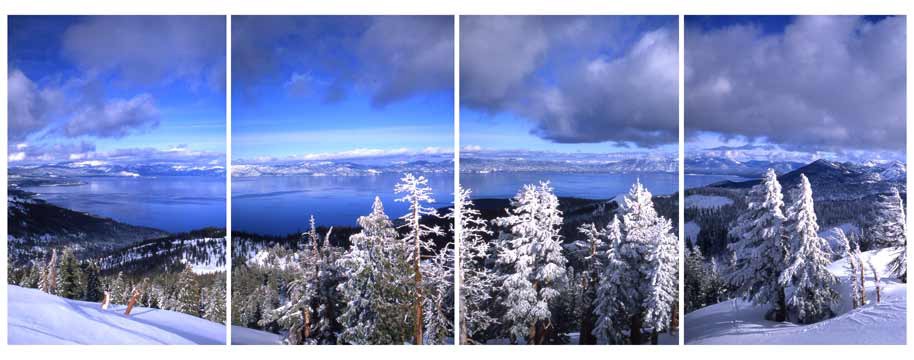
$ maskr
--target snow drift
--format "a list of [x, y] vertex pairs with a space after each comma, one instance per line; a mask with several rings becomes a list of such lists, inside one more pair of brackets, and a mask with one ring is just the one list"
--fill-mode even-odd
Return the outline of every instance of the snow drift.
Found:
[[881, 302], [876, 304], [876, 288], [872, 273], [867, 272], [865, 285], [867, 304], [856, 309], [852, 309], [849, 293], [850, 281], [846, 268], [847, 259], [835, 260], [828, 269], [839, 278], [838, 291], [840, 295], [839, 302], [831, 307], [839, 315], [827, 320], [807, 325], [764, 320], [768, 307], [759, 306], [737, 299], [708, 306], [685, 315], [685, 344], [779, 344], [783, 345], [798, 344], [906, 344], [906, 285], [892, 278], [887, 266], [898, 250], [884, 249], [862, 253], [862, 260], [866, 263], [869, 259], [879, 271], [882, 288]]
[[224, 344], [226, 331], [225, 325], [177, 312], [141, 307], [135, 307], [129, 317], [123, 315], [125, 306], [112, 304], [107, 310], [102, 310], [99, 303], [71, 300], [44, 293], [38, 290], [8, 285], [8, 337], [10, 345], [23, 344], [119, 344], [126, 345], [139, 344], [152, 345], [175, 344]]

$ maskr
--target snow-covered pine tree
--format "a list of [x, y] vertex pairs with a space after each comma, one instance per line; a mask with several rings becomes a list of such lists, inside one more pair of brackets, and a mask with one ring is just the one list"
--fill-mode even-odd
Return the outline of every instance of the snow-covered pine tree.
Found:
[[431, 345], [444, 344], [447, 338], [453, 336], [453, 317], [454, 273], [453, 269], [454, 263], [454, 252], [450, 243], [436, 253], [434, 257], [423, 263], [424, 279], [424, 288], [425, 294], [423, 307], [424, 315], [424, 343]]
[[39, 261], [40, 262], [33, 263], [29, 268], [27, 274], [20, 279], [19, 286], [29, 288], [39, 288], [39, 284], [43, 276], [43, 272], [46, 266], [43, 262]]
[[604, 247], [603, 237], [604, 233], [592, 223], [588, 223], [579, 227], [578, 231], [583, 234], [588, 247], [587, 251], [587, 255], [584, 259], [585, 263], [585, 270], [581, 275], [582, 299], [582, 311], [580, 327], [580, 344], [596, 344], [597, 339], [593, 334], [596, 322], [596, 316], [594, 312], [596, 300], [596, 293], [600, 274], [603, 269], [603, 261], [601, 261], [602, 251]]
[[889, 264], [889, 269], [893, 275], [902, 282], [906, 282], [907, 279], [906, 274], [906, 218], [904, 210], [904, 203], [897, 188], [893, 188], [892, 193], [888, 196], [884, 197], [877, 209], [877, 214], [876, 225], [871, 232], [878, 244], [885, 247], [890, 247], [894, 248], [897, 254]]
[[92, 302], [98, 302], [102, 300], [103, 296], [103, 286], [100, 277], [100, 269], [98, 265], [95, 261], [90, 261], [86, 264], [84, 273], [85, 279], [85, 289], [82, 298], [84, 300]]
[[341, 251], [336, 247], [332, 245], [330, 240], [333, 229], [332, 226], [324, 236], [324, 241], [321, 247], [321, 258], [317, 281], [317, 291], [315, 299], [317, 303], [316, 313], [317, 317], [314, 336], [320, 344], [334, 344], [338, 341], [337, 334], [342, 330], [338, 320], [340, 312], [344, 305], [341, 301], [341, 296], [337, 287], [342, 282], [341, 271], [337, 264]]
[[754, 186], [746, 196], [747, 209], [736, 219], [735, 226], [730, 229], [730, 233], [737, 240], [727, 245], [734, 254], [736, 261], [728, 279], [740, 295], [756, 304], [775, 306], [775, 321], [785, 321], [787, 313], [784, 289], [779, 280], [781, 274], [786, 266], [785, 242], [782, 233], [782, 226], [785, 219], [783, 212], [784, 203], [780, 185], [773, 169], [768, 169], [761, 184]]
[[[669, 220], [659, 216], [654, 208], [651, 193], [637, 180], [624, 200], [624, 211], [622, 221], [622, 240], [615, 243], [609, 261], [612, 268], [606, 280], [611, 288], [603, 295], [603, 301], [598, 300], [598, 304], [605, 303], [608, 298], [624, 309], [624, 315], [627, 319], [631, 344], [642, 344], [642, 328], [647, 326], [658, 332], [668, 327], [676, 295], [678, 258], [677, 241], [671, 230], [671, 224]], [[598, 329], [604, 327], [612, 321], [598, 320]], [[610, 308], [599, 311], [612, 317], [615, 312]]]
[[113, 304], [126, 304], [127, 298], [123, 298], [123, 294], [127, 292], [126, 287], [127, 289], [126, 279], [125, 281], [123, 272], [118, 272], [117, 276], [114, 278], [109, 286], [110, 298], [110, 302]]
[[838, 282], [828, 268], [831, 263], [828, 252], [828, 243], [817, 234], [819, 229], [815, 212], [811, 186], [805, 175], [800, 174], [800, 183], [795, 193], [796, 198], [787, 211], [787, 219], [784, 233], [787, 238], [787, 266], [781, 274], [780, 280], [781, 285], [792, 290], [787, 297], [787, 305], [796, 310], [798, 320], [802, 323], [812, 323], [831, 316], [830, 306], [839, 299], [834, 285]]
[[431, 237], [442, 234], [440, 228], [421, 224], [422, 216], [438, 216], [436, 209], [424, 205], [433, 203], [432, 190], [428, 185], [428, 180], [423, 176], [416, 177], [411, 173], [406, 173], [395, 186], [394, 193], [404, 195], [394, 201], [409, 203], [409, 212], [399, 218], [405, 222], [401, 227], [407, 229], [407, 234], [405, 238], [410, 250], [410, 260], [413, 264], [415, 290], [414, 297], [414, 312], [416, 319], [414, 326], [414, 344], [422, 344], [423, 336], [423, 311], [422, 307], [424, 303], [423, 283], [421, 267], [421, 257], [423, 251], [435, 250]]
[[226, 295], [224, 283], [220, 282], [216, 282], [214, 285], [206, 289], [205, 293], [203, 318], [218, 323], [225, 323], [226, 317], [226, 308], [225, 299]]
[[371, 214], [358, 218], [360, 232], [350, 236], [351, 247], [337, 262], [345, 280], [338, 287], [346, 306], [339, 318], [342, 329], [339, 341], [346, 344], [401, 344], [409, 340], [414, 319], [412, 308], [413, 275], [406, 244], [398, 239], [397, 231], [385, 212], [380, 197], [375, 197]]
[[185, 266], [185, 269], [178, 275], [178, 279], [175, 285], [175, 294], [172, 299], [172, 305], [170, 310], [181, 312], [194, 316], [200, 316], [200, 288], [195, 275], [190, 266]]
[[488, 239], [492, 234], [478, 209], [474, 207], [470, 197], [471, 191], [458, 185], [456, 207], [448, 216], [453, 220], [456, 216], [458, 207], [460, 214], [460, 233], [455, 231], [460, 248], [460, 270], [457, 281], [460, 285], [459, 301], [460, 313], [460, 344], [470, 344], [474, 335], [483, 332], [495, 321], [489, 314], [489, 309], [487, 305], [491, 300], [491, 293], [494, 282], [494, 274], [485, 264], [490, 247]]
[[45, 270], [42, 272], [42, 276], [39, 282], [39, 290], [53, 295], [56, 290], [57, 273], [58, 261], [57, 253], [56, 249], [52, 249], [52, 254], [50, 259]]
[[558, 208], [559, 202], [548, 182], [540, 182], [539, 186], [531, 185], [524, 185], [511, 201], [512, 208], [507, 209], [507, 216], [495, 219], [495, 224], [505, 229], [498, 241], [498, 263], [502, 265], [500, 277], [502, 288], [505, 293], [502, 301], [507, 310], [503, 317], [504, 322], [508, 327], [510, 336], [515, 339], [525, 338], [529, 344], [541, 344], [545, 339], [546, 325], [551, 317], [549, 305], [559, 294], [557, 290], [565, 279], [566, 259], [562, 252], [560, 229], [563, 220], [562, 213]]
[[710, 286], [709, 281], [708, 269], [703, 255], [699, 246], [693, 247], [686, 247], [684, 261], [684, 289], [685, 311], [689, 312], [707, 306], [706, 299], [708, 295], [707, 292]]
[[57, 272], [57, 278], [56, 282], [57, 286], [55, 293], [56, 295], [70, 299], [81, 299], [84, 291], [81, 282], [81, 273], [79, 263], [71, 249], [64, 249], [59, 262], [59, 268]]
[[623, 344], [624, 338], [623, 327], [627, 326], [628, 320], [624, 314], [627, 308], [626, 304], [622, 300], [622, 293], [625, 287], [633, 283], [627, 281], [634, 281], [634, 273], [627, 263], [614, 252], [622, 246], [623, 237], [621, 227], [621, 220], [615, 214], [604, 232], [607, 248], [603, 255], [603, 265], [596, 293], [596, 299], [594, 311], [596, 316], [596, 324], [592, 334], [597, 337], [599, 343]]
[[849, 277], [851, 285], [851, 292], [852, 308], [856, 308], [861, 305], [859, 293], [859, 284], [856, 280], [857, 268], [857, 264], [853, 249], [848, 238], [843, 230], [839, 228], [834, 229], [836, 241], [842, 244], [843, 251], [847, 264], [845, 268]]

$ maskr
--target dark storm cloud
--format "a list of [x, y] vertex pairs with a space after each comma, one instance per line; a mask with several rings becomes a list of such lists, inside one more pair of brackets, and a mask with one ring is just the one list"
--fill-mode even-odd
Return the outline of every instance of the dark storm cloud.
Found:
[[645, 26], [641, 17], [548, 17], [526, 16], [461, 16], [461, 104], [487, 113], [510, 112], [530, 120], [533, 124], [533, 133], [545, 139], [562, 143], [580, 143], [611, 142], [651, 147], [678, 141], [678, 35], [675, 23], [658, 26]]
[[[453, 88], [453, 18], [448, 16], [237, 16], [233, 18], [233, 80], [237, 81], [239, 89], [247, 95], [255, 95], [257, 87], [268, 81], [285, 83], [290, 94], [299, 96], [319, 93], [325, 101], [341, 100], [353, 86], [368, 90], [374, 104], [381, 106], [430, 91], [446, 91]], [[311, 74], [306, 78], [301, 74]]]
[[192, 87], [205, 85], [220, 90], [225, 86], [225, 21], [223, 16], [93, 16], [73, 25], [63, 34], [62, 47], [63, 55], [72, 60], [87, 72], [91, 73], [111, 71], [117, 74], [120, 80], [138, 84], [166, 83], [181, 80], [187, 81]]
[[813, 150], [868, 149], [903, 150], [905, 143], [905, 19], [901, 17], [888, 18], [874, 23], [859, 17], [833, 16], [799, 16], [780, 33], [767, 34], [759, 26], [750, 24], [737, 25], [706, 31], [691, 27], [687, 28], [685, 36], [685, 122], [689, 137], [703, 132], [713, 132], [728, 137], [759, 139], [797, 149]]

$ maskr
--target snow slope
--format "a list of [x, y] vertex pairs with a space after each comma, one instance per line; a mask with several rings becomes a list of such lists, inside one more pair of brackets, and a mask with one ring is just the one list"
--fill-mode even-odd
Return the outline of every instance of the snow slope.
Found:
[[840, 284], [838, 290], [841, 296], [839, 303], [832, 307], [839, 316], [807, 326], [785, 322], [781, 323], [765, 320], [764, 316], [768, 308], [756, 306], [741, 300], [731, 300], [706, 307], [685, 315], [685, 344], [902, 344], [906, 343], [906, 285], [889, 277], [887, 265], [896, 252], [887, 248], [863, 253], [863, 261], [871, 260], [880, 273], [883, 289], [881, 303], [876, 304], [875, 283], [871, 272], [867, 271], [866, 286], [867, 305], [851, 310], [849, 294], [849, 278], [845, 269], [846, 259], [837, 260], [828, 269], [839, 278]]
[[724, 206], [730, 205], [734, 202], [727, 197], [711, 195], [690, 195], [685, 198], [685, 208], [696, 208], [703, 209], [718, 208]]
[[102, 310], [99, 303], [71, 300], [47, 294], [35, 289], [24, 288], [10, 285], [8, 289], [8, 334], [9, 344], [151, 344], [224, 344], [226, 330], [224, 325], [181, 313], [141, 307], [134, 308], [130, 317], [122, 315], [126, 306], [112, 304], [108, 310]]
[[240, 326], [233, 325], [231, 331], [231, 345], [261, 345], [282, 344], [283, 338], [281, 335]]

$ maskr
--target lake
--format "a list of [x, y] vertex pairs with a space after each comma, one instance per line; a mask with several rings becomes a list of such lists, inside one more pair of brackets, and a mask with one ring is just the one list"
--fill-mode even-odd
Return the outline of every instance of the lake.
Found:
[[[401, 196], [394, 193], [394, 186], [401, 179], [401, 174], [380, 174], [372, 176], [280, 176], [234, 177], [232, 181], [232, 225], [233, 230], [263, 234], [282, 235], [308, 230], [308, 217], [313, 214], [318, 225], [328, 226], [332, 225], [355, 226], [359, 217], [370, 213], [375, 196], [380, 196], [388, 216], [394, 219], [406, 213], [409, 205], [393, 200]], [[427, 177], [436, 202], [433, 207], [449, 207], [453, 202], [453, 174], [420, 174]]]
[[224, 177], [170, 176], [158, 177], [82, 177], [77, 179], [86, 184], [74, 186], [56, 186], [26, 187], [25, 190], [38, 193], [38, 197], [58, 206], [73, 210], [111, 218], [127, 224], [151, 227], [171, 232], [182, 232], [207, 227], [225, 227], [225, 202], [226, 186]]
[[486, 174], [461, 174], [461, 182], [464, 187], [471, 189], [473, 198], [506, 198], [513, 197], [524, 184], [536, 184], [540, 181], [550, 181], [555, 193], [561, 197], [574, 197], [592, 199], [610, 199], [620, 194], [627, 193], [637, 178], [654, 195], [668, 195], [678, 191], [678, 175], [674, 173], [650, 173], [628, 174], [593, 173], [551, 173], [529, 172], [495, 172]]

